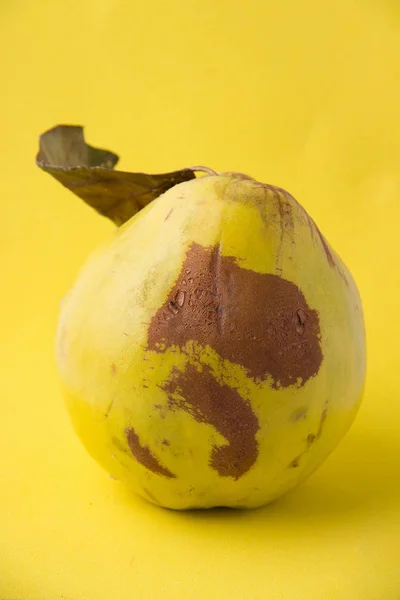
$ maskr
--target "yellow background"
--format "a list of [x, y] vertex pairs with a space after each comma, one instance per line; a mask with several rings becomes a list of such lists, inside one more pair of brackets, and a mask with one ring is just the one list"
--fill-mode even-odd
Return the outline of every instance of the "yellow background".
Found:
[[[1, 309], [0, 314], [0, 599], [5, 600], [177, 600], [292, 600], [399, 600], [400, 596], [400, 400], [399, 218], [400, 214], [400, 5], [398, 0], [339, 0], [332, 2], [289, 0], [180, 0], [139, 2], [135, 0], [0, 0]], [[201, 163], [219, 170], [240, 170], [291, 191], [305, 206], [353, 272], [362, 293], [367, 323], [369, 363], [366, 396], [355, 425], [328, 461], [305, 485], [270, 507], [251, 512], [174, 513], [157, 508], [129, 495], [88, 457], [73, 432], [60, 396], [53, 356], [54, 330], [60, 301], [85, 257], [114, 227], [33, 165], [39, 133], [60, 122], [86, 125], [87, 140], [120, 153], [120, 168], [159, 172]]]

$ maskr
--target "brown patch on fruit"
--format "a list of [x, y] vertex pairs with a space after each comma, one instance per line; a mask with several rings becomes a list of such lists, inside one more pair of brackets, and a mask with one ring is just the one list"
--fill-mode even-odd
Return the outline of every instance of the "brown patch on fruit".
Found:
[[255, 437], [259, 427], [258, 420], [254, 413], [250, 404], [240, 396], [236, 390], [217, 381], [208, 366], [203, 366], [201, 372], [194, 365], [188, 364], [184, 372], [175, 370], [171, 380], [164, 385], [164, 389], [168, 395], [170, 408], [187, 411], [197, 422], [210, 424], [227, 440], [228, 444], [221, 446], [213, 446], [210, 459], [211, 466], [222, 476], [228, 476], [237, 479], [246, 473], [256, 461], [258, 454], [258, 444]]
[[265, 380], [267, 376], [272, 376], [274, 387], [287, 387], [295, 384], [302, 385], [318, 373], [323, 357], [320, 345], [320, 332], [318, 314], [308, 306], [303, 294], [295, 284], [277, 275], [261, 274], [239, 266], [234, 257], [221, 256], [219, 245], [210, 249], [193, 243], [189, 249], [179, 277], [166, 302], [157, 312], [151, 321], [148, 332], [148, 348], [160, 353], [160, 344], [170, 347], [176, 346], [183, 348], [189, 340], [213, 348], [222, 358], [245, 368], [253, 379]]
[[115, 363], [112, 363], [111, 366], [111, 371], [113, 375], [116, 375], [117, 371], [117, 367]]
[[290, 468], [298, 468], [300, 466], [299, 459], [301, 457], [298, 457], [294, 459], [289, 465]]
[[175, 475], [165, 467], [161, 465], [157, 458], [152, 453], [148, 446], [142, 446], [138, 436], [134, 429], [131, 427], [125, 430], [127, 440], [130, 450], [137, 461], [149, 470], [157, 474], [162, 475], [168, 478], [175, 478]]

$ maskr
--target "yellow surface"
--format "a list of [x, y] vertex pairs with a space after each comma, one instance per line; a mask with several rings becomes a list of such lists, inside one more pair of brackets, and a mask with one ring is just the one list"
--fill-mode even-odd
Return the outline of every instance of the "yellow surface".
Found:
[[[398, 600], [400, 596], [400, 402], [397, 379], [400, 371], [398, 291], [400, 284], [398, 223], [400, 216], [400, 6], [396, 0], [277, 2], [211, 0], [137, 3], [119, 0], [44, 1], [3, 0], [0, 5], [1, 95], [1, 284], [0, 555], [0, 598], [15, 600], [90, 600], [127, 599]], [[366, 397], [354, 427], [324, 466], [302, 487], [270, 507], [251, 512], [175, 513], [159, 509], [129, 495], [89, 458], [73, 433], [59, 391], [53, 355], [53, 340], [59, 302], [87, 255], [113, 228], [33, 165], [38, 133], [59, 122], [85, 124], [89, 143], [108, 146], [122, 155], [121, 168], [159, 172], [201, 162], [219, 170], [240, 170], [290, 190], [305, 206], [352, 271], [360, 288], [366, 312], [369, 360]]]

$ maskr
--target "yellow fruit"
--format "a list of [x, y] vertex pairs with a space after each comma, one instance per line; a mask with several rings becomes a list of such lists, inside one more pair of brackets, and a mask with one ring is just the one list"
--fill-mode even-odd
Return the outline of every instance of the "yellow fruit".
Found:
[[256, 507], [271, 501], [304, 480], [323, 462], [351, 425], [360, 404], [365, 378], [365, 333], [360, 299], [353, 277], [300, 204], [286, 191], [229, 173], [193, 179], [170, 188], [114, 232], [110, 239], [90, 257], [62, 305], [57, 337], [57, 362], [67, 403], [75, 429], [89, 452], [108, 472], [153, 503], [176, 509], [222, 506]]

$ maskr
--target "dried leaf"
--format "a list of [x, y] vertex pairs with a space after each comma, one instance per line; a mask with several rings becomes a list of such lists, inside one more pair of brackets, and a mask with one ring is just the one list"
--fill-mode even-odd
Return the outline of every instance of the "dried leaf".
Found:
[[40, 145], [36, 160], [38, 166], [57, 180], [102, 215], [111, 219], [119, 227], [145, 206], [170, 188], [180, 183], [195, 178], [194, 170], [189, 168], [165, 174], [150, 175], [143, 173], [132, 173], [112, 170], [118, 161], [118, 156], [110, 151], [95, 148], [88, 145], [84, 139], [83, 128], [79, 126], [58, 125], [40, 136]]

